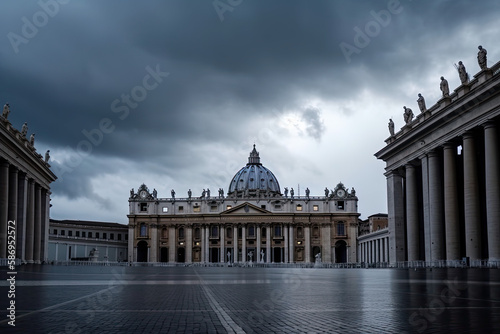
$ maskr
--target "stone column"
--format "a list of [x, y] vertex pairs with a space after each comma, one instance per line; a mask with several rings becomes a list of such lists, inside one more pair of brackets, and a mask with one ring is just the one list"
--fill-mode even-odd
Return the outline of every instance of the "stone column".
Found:
[[[134, 243], [135, 237], [134, 228], [131, 224], [134, 222], [130, 221], [129, 220], [128, 231], [128, 254], [129, 258], [127, 260], [130, 262], [136, 262], [137, 260], [136, 256], [134, 253]], [[88, 254], [86, 251], [85, 255], [87, 256]], [[56, 253], [57, 255], [57, 251], [56, 249]]]
[[209, 225], [205, 225], [204, 230], [205, 228], [205, 237], [203, 245], [204, 245], [203, 248], [204, 249], [206, 262], [211, 262], [209, 248], [210, 250], [210, 243], [209, 239], [210, 231], [210, 227]]
[[0, 161], [0, 245], [2, 245], [0, 248], [0, 258], [7, 258], [7, 239], [8, 221], [9, 199], [9, 163], [6, 161]]
[[385, 248], [386, 258], [386, 262], [390, 262], [389, 247], [389, 239], [387, 236], [385, 239]]
[[40, 185], [36, 184], [35, 189], [35, 219], [34, 226], [34, 248], [33, 255], [35, 263], [41, 263], [40, 258], [41, 253], [42, 225], [42, 218], [41, 195], [41, 189]]
[[257, 240], [257, 249], [256, 262], [260, 263], [261, 257], [261, 241], [262, 243], [261, 236], [261, 226], [257, 224], [256, 226]]
[[290, 263], [294, 263], [294, 230], [293, 223], [291, 223], [289, 229], [289, 261]]
[[284, 263], [288, 263], [289, 261], [289, 245], [288, 226], [289, 225], [285, 224], [283, 226], [284, 248], [284, 257], [283, 261]]
[[34, 228], [35, 220], [35, 187], [34, 180], [30, 178], [28, 186], [28, 212], [27, 216], [26, 237], [26, 259], [28, 263], [33, 263], [34, 255], [34, 240], [35, 226]]
[[373, 263], [375, 262], [375, 247], [374, 242], [372, 239], [370, 242], [370, 262]]
[[440, 157], [438, 152], [434, 151], [428, 154], [429, 160], [429, 199], [430, 215], [431, 237], [431, 260], [444, 260], [446, 256], [444, 241], [445, 237], [445, 229], [443, 213], [443, 192], [442, 179], [440, 167]]
[[188, 263], [192, 263], [192, 258], [193, 258], [192, 254], [193, 246], [193, 226], [192, 224], [188, 224], [186, 227], [186, 262]]
[[238, 228], [237, 224], [234, 224], [233, 227], [233, 261], [234, 263], [238, 263], [239, 259], [238, 257], [239, 253], [238, 233]]
[[419, 229], [418, 204], [417, 179], [415, 167], [410, 163], [405, 165], [406, 173], [406, 210], [407, 232], [408, 261], [419, 260]]
[[267, 263], [271, 263], [271, 245], [272, 241], [271, 232], [271, 228], [270, 224], [267, 224], [266, 229], [267, 230], [266, 233], [266, 261]]
[[49, 236], [50, 214], [50, 191], [46, 189], [42, 188], [41, 198], [42, 202], [42, 235], [41, 246], [42, 244], [41, 253], [41, 260], [47, 262], [48, 260], [48, 252]]
[[221, 263], [225, 263], [227, 258], [226, 254], [225, 253], [225, 235], [224, 231], [225, 229], [224, 225], [220, 225], [219, 228], [220, 246], [220, 259], [219, 259]]
[[248, 262], [248, 258], [246, 250], [246, 224], [243, 224], [242, 227], [242, 262], [244, 263]]
[[[18, 195], [18, 170], [15, 168], [13, 166], [10, 170], [8, 185], [8, 221], [14, 221], [16, 225], [17, 230], [17, 225]], [[16, 230], [16, 240], [18, 238], [18, 234]], [[16, 252], [16, 258], [18, 255]]]
[[158, 256], [157, 258], [158, 250], [158, 227], [156, 222], [154, 223], [149, 225], [149, 235], [151, 239], [151, 241], [149, 247], [149, 255], [148, 262], [158, 262]]
[[[19, 173], [18, 186], [18, 209], [16, 227], [17, 242], [16, 243], [16, 251], [17, 257], [21, 259], [22, 263], [26, 263], [26, 221], [27, 217], [28, 197], [28, 179], [25, 173]], [[50, 204], [50, 197], [49, 199], [49, 206]]]
[[311, 252], [310, 225], [308, 224], [306, 224], [304, 228], [305, 244], [305, 253], [306, 263], [310, 263], [311, 261]]
[[333, 262], [332, 261], [331, 254], [331, 224], [329, 223], [325, 223], [321, 224], [321, 241], [322, 247], [321, 252], [322, 252], [321, 256], [322, 262], [329, 263]]
[[469, 132], [463, 135], [463, 153], [464, 175], [464, 207], [465, 229], [466, 251], [466, 256], [469, 256], [472, 260], [481, 259], [480, 215], [479, 192], [479, 187], [477, 175], [477, 169], [474, 138], [473, 134]]
[[450, 144], [445, 144], [443, 149], [444, 163], [444, 213], [445, 225], [446, 247], [446, 260], [456, 260], [460, 259], [460, 236], [459, 213], [457, 178], [456, 159], [457, 146]]
[[201, 252], [201, 263], [202, 263], [206, 262], [205, 249], [205, 230], [203, 226], [201, 226], [200, 229], [200, 234], [201, 240], [200, 244]]
[[388, 211], [388, 222], [390, 234], [390, 251], [391, 265], [395, 265], [399, 261], [405, 261], [405, 242], [404, 201], [402, 177], [396, 171], [391, 171], [386, 173], [387, 181]]
[[486, 199], [486, 214], [488, 238], [488, 256], [489, 260], [500, 261], [500, 177], [499, 168], [500, 170], [499, 149], [500, 149], [496, 126], [494, 122], [487, 122], [484, 126], [485, 148], [485, 167]]
[[425, 261], [432, 261], [431, 252], [431, 228], [430, 217], [429, 180], [429, 160], [427, 155], [425, 155], [420, 157], [422, 168], [422, 183], [423, 205], [423, 219], [424, 239], [424, 243]]
[[176, 262], [176, 246], [177, 240], [176, 233], [176, 229], [175, 225], [171, 225], [169, 226], [168, 227], [168, 237], [169, 237], [168, 241], [169, 249], [168, 254], [169, 258], [169, 262]]

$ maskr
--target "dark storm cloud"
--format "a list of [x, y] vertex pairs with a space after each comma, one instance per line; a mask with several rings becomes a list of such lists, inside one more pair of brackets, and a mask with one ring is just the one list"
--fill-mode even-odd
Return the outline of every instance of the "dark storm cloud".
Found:
[[[432, 67], [443, 58], [442, 52], [455, 52], [461, 45], [450, 45], [449, 38], [465, 25], [491, 21], [499, 12], [496, 1], [301, 1], [244, 1], [220, 18], [211, 1], [70, 1], [66, 4], [59, 4], [57, 12], [24, 43], [17, 45], [18, 53], [7, 36], [12, 33], [22, 36], [26, 19], [32, 23], [36, 14], [44, 9], [36, 2], [28, 3], [16, 1], [2, 2], [4, 8], [0, 26], [1, 45], [0, 58], [0, 97], [11, 104], [11, 120], [18, 129], [26, 120], [37, 137], [53, 151], [82, 158], [82, 162], [66, 173], [53, 190], [72, 198], [80, 196], [91, 198], [95, 193], [89, 179], [101, 174], [106, 166], [97, 166], [94, 162], [114, 158], [132, 161], [148, 161], [166, 172], [190, 163], [206, 163], [209, 159], [188, 154], [194, 147], [246, 142], [258, 132], [263, 120], [272, 126], [288, 108], [299, 111], [309, 136], [320, 140], [327, 129], [321, 119], [329, 113], [349, 110], [349, 116], [356, 117], [356, 111], [346, 106], [333, 110], [304, 108], [309, 97], [340, 104], [357, 100], [366, 88], [379, 95], [406, 89], [405, 83], [422, 77], [439, 76]], [[356, 44], [357, 27], [364, 33], [373, 21], [380, 26], [363, 45]], [[68, 169], [67, 156], [55, 157], [54, 169]], [[348, 62], [340, 44], [345, 43], [357, 48]], [[155, 82], [149, 69], [170, 73]], [[78, 151], [90, 143], [91, 154], [85, 157]], [[59, 3], [48, 0], [42, 3]]]
[[302, 119], [306, 124], [306, 134], [318, 140], [320, 140], [323, 133], [325, 129], [325, 127], [321, 118], [321, 112], [318, 108], [310, 107], [303, 111], [302, 115]]

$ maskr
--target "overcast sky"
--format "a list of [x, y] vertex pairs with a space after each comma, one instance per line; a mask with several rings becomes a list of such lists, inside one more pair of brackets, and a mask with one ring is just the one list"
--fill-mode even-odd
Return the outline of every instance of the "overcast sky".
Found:
[[51, 218], [127, 222], [129, 190], [144, 183], [160, 197], [169, 197], [173, 188], [179, 197], [185, 197], [189, 188], [197, 197], [204, 188], [227, 190], [232, 176], [245, 165], [254, 142], [263, 164], [275, 174], [282, 190], [288, 186], [303, 195], [306, 187], [319, 196], [340, 182], [357, 190], [361, 219], [380, 212], [387, 213], [385, 163], [376, 159], [373, 154], [384, 147], [388, 135], [388, 119], [393, 117], [397, 130], [403, 126], [403, 106], [409, 107], [418, 115], [417, 96], [421, 92], [430, 108], [440, 97], [440, 76], [447, 78], [452, 91], [461, 83], [453, 64], [462, 60], [471, 77], [480, 70], [476, 58], [479, 44], [488, 50], [488, 65], [500, 60], [499, 27], [500, 1], [310, 1], [276, 0], [80, 1], [60, 0], [22, 1], [12, 0], [1, 2], [0, 99], [11, 104], [10, 120], [17, 129], [28, 121], [29, 133], [36, 133], [35, 147], [42, 155], [50, 148], [52, 169], [59, 179], [52, 184]]

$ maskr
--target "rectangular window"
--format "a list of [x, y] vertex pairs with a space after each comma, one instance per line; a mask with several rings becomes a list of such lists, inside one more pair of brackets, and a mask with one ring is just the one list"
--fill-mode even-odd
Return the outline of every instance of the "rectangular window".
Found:
[[266, 205], [261, 205], [262, 210], [263, 209], [266, 209]]
[[57, 235], [57, 229], [54, 229], [53, 232], [54, 235]]
[[140, 209], [142, 212], [147, 211], [147, 203], [140, 203]]
[[84, 231], [82, 231], [82, 237], [85, 238], [86, 236], [86, 232]]
[[70, 231], [72, 230], [68, 231], [68, 236], [72, 236], [72, 231]]
[[216, 210], [218, 209], [216, 205], [212, 205], [210, 209], [212, 212], [218, 211]]
[[340, 210], [344, 210], [344, 201], [338, 201], [337, 204], [338, 209]]
[[226, 208], [226, 210], [228, 210], [232, 208], [232, 206], [231, 205], [227, 205]]
[[98, 239], [99, 239], [99, 232], [96, 232], [95, 234], [95, 238]]
[[167, 213], [168, 211], [168, 207], [163, 207], [162, 210], [163, 213]]
[[76, 237], [80, 237], [80, 231], [79, 231], [74, 232], [76, 233]]
[[193, 212], [200, 212], [201, 210], [200, 206], [194, 206], [193, 208]]
[[313, 205], [313, 211], [319, 211], [319, 206], [317, 205]]
[[302, 205], [301, 206], [300, 204], [296, 206], [296, 210], [298, 211], [302, 211], [303, 208]]
[[92, 232], [88, 232], [88, 238], [92, 238]]
[[275, 226], [274, 231], [274, 236], [277, 237], [281, 237], [282, 235], [282, 231], [281, 226]]
[[140, 228], [140, 236], [142, 237], [146, 237], [148, 234], [147, 227], [145, 223], [141, 223]]
[[337, 222], [337, 235], [341, 236], [345, 236], [345, 226], [343, 222], [339, 222], [338, 224]]
[[61, 235], [64, 236], [65, 234], [65, 230], [61, 230]]
[[282, 206], [278, 204], [277, 204], [273, 207], [277, 210], [281, 210]]
[[107, 239], [107, 233], [103, 233], [103, 239]]
[[184, 211], [184, 207], [183, 206], [179, 206], [178, 209], [179, 212], [183, 212]]
[[210, 237], [215, 238], [219, 237], [218, 236], [218, 227], [216, 226], [212, 226], [210, 230]]
[[254, 226], [250, 226], [248, 229], [248, 233], [249, 237], [254, 237], [255, 235], [255, 230]]
[[121, 241], [121, 237], [122, 235], [121, 234], [117, 234], [117, 237], [119, 241]]
[[128, 240], [128, 234], [125, 234], [125, 240]]
[[114, 240], [114, 233], [110, 233], [110, 240]]

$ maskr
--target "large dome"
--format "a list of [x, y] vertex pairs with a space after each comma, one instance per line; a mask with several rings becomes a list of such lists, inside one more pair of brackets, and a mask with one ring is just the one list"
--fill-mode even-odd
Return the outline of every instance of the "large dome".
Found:
[[228, 193], [227, 193], [229, 197], [272, 197], [281, 196], [280, 188], [278, 181], [272, 172], [261, 164], [259, 154], [256, 150], [255, 145], [250, 153], [247, 165], [239, 170], [232, 179], [229, 186]]

